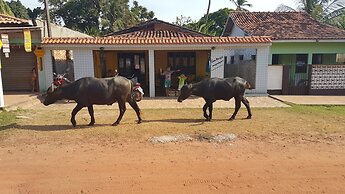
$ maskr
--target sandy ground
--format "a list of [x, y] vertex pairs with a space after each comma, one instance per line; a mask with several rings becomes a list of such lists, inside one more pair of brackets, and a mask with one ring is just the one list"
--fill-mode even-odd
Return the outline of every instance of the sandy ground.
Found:
[[[15, 125], [4, 127], [0, 131], [0, 193], [333, 193], [345, 193], [345, 139], [344, 116], [335, 112], [325, 113], [303, 108], [299, 109], [285, 108], [263, 109], [253, 109], [253, 119], [245, 120], [246, 112], [243, 108], [234, 122], [226, 121], [233, 110], [223, 109], [215, 109], [213, 122], [203, 122], [200, 109], [143, 110], [144, 123], [136, 125], [134, 111], [128, 110], [121, 124], [116, 127], [109, 126], [115, 120], [114, 110], [96, 109], [96, 127], [86, 127], [89, 120], [86, 109], [77, 116], [78, 128], [72, 128], [69, 122], [70, 109], [58, 110], [54, 108], [43, 110], [28, 110], [19, 112], [25, 119], [18, 119]], [[172, 134], [187, 134], [192, 136], [202, 134], [221, 134], [223, 133], [233, 133], [238, 136], [234, 141], [223, 143], [212, 143], [201, 141], [161, 144], [153, 144], [147, 141], [152, 136]]]
[[0, 193], [345, 193], [345, 154], [344, 147], [340, 146], [323, 144], [293, 145], [282, 143], [271, 143], [239, 140], [231, 143], [217, 144], [198, 142], [158, 145], [154, 145], [147, 143], [118, 143], [102, 145], [82, 143], [82, 144], [47, 143], [39, 145], [23, 145], [12, 147], [0, 147], [1, 158], [0, 165]]

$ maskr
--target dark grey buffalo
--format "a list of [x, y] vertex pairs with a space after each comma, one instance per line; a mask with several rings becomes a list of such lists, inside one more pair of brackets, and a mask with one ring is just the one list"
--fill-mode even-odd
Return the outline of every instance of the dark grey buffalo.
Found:
[[[248, 113], [247, 119], [250, 119], [252, 115], [248, 100], [244, 97], [245, 89], [250, 89], [250, 85], [245, 79], [238, 77], [234, 77], [230, 78], [224, 78], [226, 79], [214, 78], [208, 79], [194, 84], [184, 85], [181, 89], [181, 93], [178, 98], [178, 102], [181, 102], [186, 99], [191, 95], [200, 96], [198, 97], [203, 97], [206, 103], [203, 107], [204, 116], [208, 122], [212, 119], [213, 102], [217, 100], [223, 100], [228, 101], [232, 98], [235, 98], [235, 110], [233, 114], [228, 120], [231, 120], [235, 119], [237, 113], [241, 106], [241, 102], [246, 106]], [[209, 115], [207, 115], [207, 108], [209, 111]]]
[[116, 76], [111, 78], [104, 78], [102, 79], [89, 77], [83, 78], [64, 86], [57, 88], [53, 86], [47, 90], [47, 95], [44, 101], [44, 105], [49, 105], [56, 102], [58, 100], [65, 99], [72, 100], [76, 101], [77, 105], [73, 110], [71, 116], [71, 122], [74, 127], [76, 126], [75, 116], [83, 107], [87, 107], [91, 118], [91, 123], [90, 121], [89, 126], [93, 126], [95, 122], [94, 114], [93, 105], [111, 105], [116, 102], [118, 102], [120, 113], [117, 119], [112, 125], [118, 125], [120, 122], [126, 110], [126, 103], [127, 101], [130, 105], [136, 112], [138, 119], [138, 123], [141, 123], [142, 120], [140, 114], [140, 110], [136, 102], [141, 100], [142, 95], [137, 91], [133, 91], [133, 82], [124, 77]]

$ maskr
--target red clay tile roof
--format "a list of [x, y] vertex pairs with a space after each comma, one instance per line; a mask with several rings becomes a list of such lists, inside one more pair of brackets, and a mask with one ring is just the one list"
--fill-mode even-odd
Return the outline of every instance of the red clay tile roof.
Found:
[[244, 31], [247, 35], [252, 36], [271, 36], [273, 40], [300, 39], [345, 39], [345, 31], [335, 27], [329, 25], [323, 24], [314, 19], [306, 13], [300, 12], [235, 12], [230, 13], [228, 21], [223, 36], [229, 36], [232, 28], [235, 24]]
[[122, 37], [137, 38], [141, 37], [142, 38], [157, 38], [180, 37], [194, 37], [193, 35], [181, 32], [177, 32], [166, 30], [161, 30], [157, 31], [153, 30], [141, 30], [143, 31], [139, 31], [123, 34], [121, 34], [114, 37]]
[[172, 45], [195, 44], [211, 45], [224, 44], [236, 44], [243, 43], [241, 44], [260, 43], [271, 43], [270, 37], [263, 36], [261, 37], [253, 37], [247, 36], [249, 37], [190, 37], [168, 38], [163, 37], [161, 38], [143, 38], [121, 37], [107, 37], [85, 38], [44, 38], [42, 45], [62, 45], [66, 44], [73, 45]]
[[144, 38], [155, 38], [153, 37], [160, 38], [165, 37], [169, 38], [184, 37], [210, 37], [209, 35], [194, 31], [183, 27], [159, 20], [155, 18], [155, 19], [150, 20], [142, 23], [130, 28], [112, 33], [106, 36], [107, 37], [123, 37]]
[[29, 21], [29, 20], [22, 19], [11, 16], [6, 15], [2, 14], [0, 14], [0, 27], [6, 27], [23, 26], [30, 26]]

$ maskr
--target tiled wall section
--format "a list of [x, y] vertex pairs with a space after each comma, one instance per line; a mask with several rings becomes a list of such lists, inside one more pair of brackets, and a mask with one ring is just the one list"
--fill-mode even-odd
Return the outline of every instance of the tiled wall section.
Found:
[[94, 77], [94, 70], [93, 55], [92, 50], [73, 50], [73, 54], [74, 60], [73, 58], [74, 66], [74, 72], [75, 80], [76, 80], [83, 77]]
[[312, 66], [311, 85], [311, 89], [319, 89], [317, 90], [323, 89], [321, 90], [328, 89], [345, 89], [345, 65], [314, 65]]

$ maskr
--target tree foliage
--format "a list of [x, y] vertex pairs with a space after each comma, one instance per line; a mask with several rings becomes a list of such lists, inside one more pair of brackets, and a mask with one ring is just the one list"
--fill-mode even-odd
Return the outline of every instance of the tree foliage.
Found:
[[27, 11], [26, 7], [22, 4], [20, 0], [10, 0], [12, 1], [8, 2], [7, 3], [14, 15], [14, 16], [18, 18], [29, 19], [28, 11]]
[[303, 11], [309, 14], [314, 18], [320, 21], [325, 22], [330, 22], [332, 19], [344, 14], [345, 8], [345, 1], [343, 0], [298, 0], [298, 4], [297, 10], [283, 4], [279, 6], [276, 10], [277, 11]]
[[181, 17], [177, 17], [175, 22], [174, 23], [174, 24], [185, 27], [189, 29], [201, 32], [209, 35], [216, 36], [220, 36], [222, 33], [229, 14], [232, 10], [227, 8], [224, 8], [209, 14], [207, 21], [206, 22], [207, 14], [204, 15], [201, 19], [197, 21], [193, 21], [190, 17], [186, 17], [181, 15]]
[[154, 18], [154, 12], [147, 10], [146, 7], [139, 5], [137, 1], [134, 1], [132, 7], [129, 6], [129, 0], [50, 0], [49, 4], [51, 12], [51, 17], [54, 23], [64, 23], [66, 27], [93, 35], [99, 35], [106, 34], [133, 26], [139, 22], [145, 21]]
[[32, 10], [29, 8], [27, 8], [27, 11], [30, 19], [34, 19], [39, 18], [44, 14], [44, 10], [40, 7], [37, 7]]
[[13, 12], [12, 12], [10, 7], [9, 7], [7, 3], [2, 0], [0, 0], [0, 14], [11, 15], [9, 16], [14, 16]]
[[249, 11], [244, 7], [252, 7], [252, 4], [248, 3], [248, 1], [246, 0], [230, 0], [231, 3], [232, 1], [233, 5], [234, 3], [236, 7], [236, 11]]

